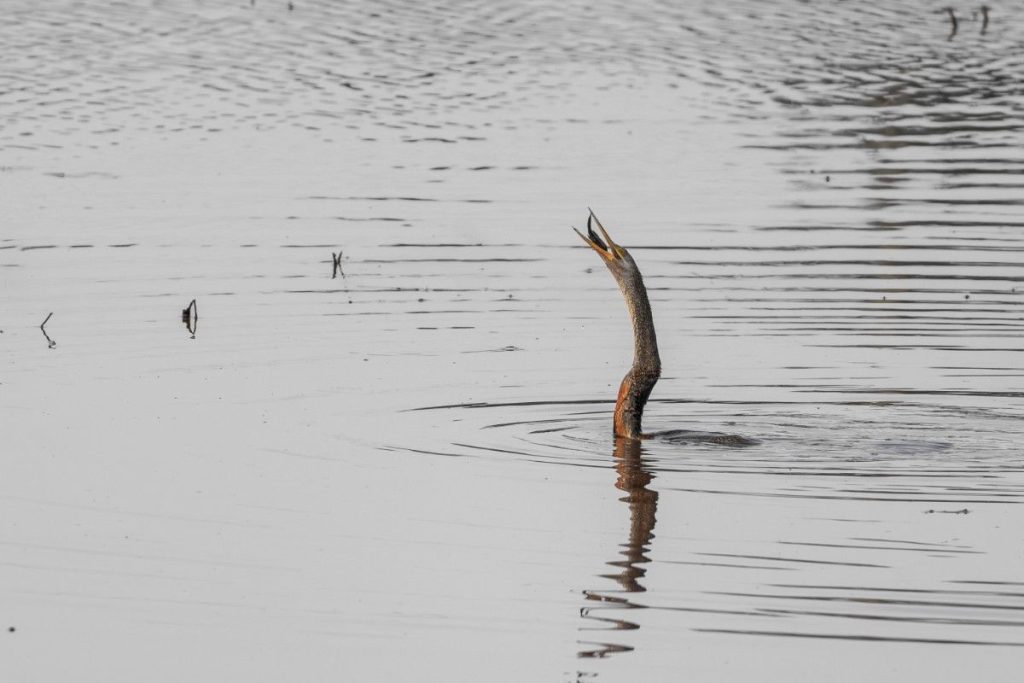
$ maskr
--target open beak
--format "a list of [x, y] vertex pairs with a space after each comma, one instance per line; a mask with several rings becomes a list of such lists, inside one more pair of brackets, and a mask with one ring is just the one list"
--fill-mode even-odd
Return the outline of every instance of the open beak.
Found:
[[[575, 228], [572, 229], [593, 249], [606, 261], [611, 261], [620, 258], [620, 254], [623, 250], [619, 245], [615, 244], [606, 231], [601, 223], [592, 210], [588, 218], [587, 229], [588, 234], [585, 235]], [[600, 237], [594, 230], [595, 225], [600, 233]]]

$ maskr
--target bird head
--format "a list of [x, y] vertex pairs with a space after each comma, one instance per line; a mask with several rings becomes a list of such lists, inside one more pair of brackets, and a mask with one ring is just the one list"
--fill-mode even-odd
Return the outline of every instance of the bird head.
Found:
[[[632, 271], [639, 272], [633, 259], [627, 250], [614, 242], [594, 213], [590, 211], [587, 224], [587, 234], [585, 235], [575, 228], [574, 230], [602, 259], [613, 275], [617, 276], [626, 274]], [[600, 234], [595, 232], [595, 225]]]

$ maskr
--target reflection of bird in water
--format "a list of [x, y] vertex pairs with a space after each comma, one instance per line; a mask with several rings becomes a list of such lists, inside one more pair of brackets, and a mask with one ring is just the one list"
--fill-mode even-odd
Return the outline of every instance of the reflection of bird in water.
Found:
[[[592, 211], [588, 219], [588, 235], [575, 231], [602, 259], [615, 279], [625, 299], [632, 323], [635, 347], [633, 364], [620, 385], [614, 415], [614, 435], [634, 439], [641, 439], [641, 422], [643, 410], [652, 390], [660, 376], [661, 366], [651, 308], [640, 271], [630, 254], [622, 247], [614, 243]], [[595, 224], [601, 235], [594, 232]]]
[[[648, 487], [655, 477], [643, 458], [640, 441], [620, 437], [616, 442], [614, 454], [617, 479], [615, 487], [627, 495], [619, 500], [629, 505], [630, 527], [627, 543], [621, 544], [615, 559], [607, 564], [617, 568], [617, 572], [601, 575], [618, 583], [623, 594], [640, 593], [647, 589], [639, 582], [647, 574], [645, 565], [651, 561], [647, 556], [653, 540], [659, 492]], [[604, 625], [603, 629], [590, 628], [585, 630], [599, 630], [626, 631], [640, 628], [638, 623], [626, 619], [621, 610], [644, 609], [645, 605], [635, 603], [626, 595], [616, 595], [607, 590], [587, 590], [583, 592], [587, 600], [605, 604], [601, 607], [586, 607], [581, 610], [581, 616], [591, 622], [599, 622]], [[621, 643], [588, 640], [579, 642], [587, 648], [576, 653], [579, 658], [602, 658], [613, 654], [633, 650], [631, 646]]]
[[[643, 410], [652, 391], [660, 376], [661, 365], [651, 307], [639, 268], [626, 249], [614, 243], [592, 210], [588, 219], [588, 234], [577, 233], [602, 259], [615, 279], [625, 299], [632, 323], [634, 340], [634, 357], [632, 366], [623, 379], [618, 392], [613, 421], [615, 436], [634, 440], [652, 436], [680, 444], [702, 443], [738, 447], [754, 445], [758, 442], [741, 436], [709, 432], [675, 430], [649, 435], [642, 434], [641, 425]], [[601, 236], [594, 230], [595, 225]]]
[[621, 568], [622, 572], [606, 577], [615, 579], [626, 592], [642, 592], [646, 590], [638, 581], [646, 575], [646, 569], [641, 566], [649, 561], [645, 555], [654, 536], [658, 496], [658, 492], [648, 488], [655, 476], [648, 468], [642, 456], [639, 442], [627, 439], [618, 439], [615, 450], [615, 467], [618, 475], [615, 487], [627, 494], [621, 501], [628, 503], [630, 514], [630, 530], [628, 543], [624, 544], [622, 554], [626, 560], [608, 563]]

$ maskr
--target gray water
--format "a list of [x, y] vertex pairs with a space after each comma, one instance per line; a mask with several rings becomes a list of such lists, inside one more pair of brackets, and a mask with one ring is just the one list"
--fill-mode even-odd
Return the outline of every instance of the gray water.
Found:
[[[800, 3], [367, 2], [57, 1], [11, 0], [0, 28], [0, 323], [3, 474], [0, 480], [0, 660], [5, 681], [435, 680], [466, 681], [1015, 680], [1024, 657], [1024, 561], [1017, 505], [1024, 501], [1021, 425], [1024, 68], [1019, 7], [955, 5], [956, 29], [939, 4]], [[627, 316], [612, 278], [569, 228], [585, 225], [588, 205], [641, 265], [650, 291], [665, 370], [644, 419], [654, 438], [632, 446], [611, 439], [611, 408], [632, 348]], [[738, 435], [757, 443], [738, 448], [700, 434]], [[181, 312], [194, 298], [198, 315], [183, 325]]]

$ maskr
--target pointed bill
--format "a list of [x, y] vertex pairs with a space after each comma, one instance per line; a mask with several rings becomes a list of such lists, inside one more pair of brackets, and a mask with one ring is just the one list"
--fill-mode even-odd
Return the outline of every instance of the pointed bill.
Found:
[[605, 229], [593, 211], [588, 208], [590, 212], [587, 223], [587, 235], [573, 227], [574, 231], [609, 264], [623, 257], [626, 253], [625, 249], [615, 243]]
[[608, 253], [604, 245], [600, 243], [599, 238], [594, 233], [590, 231], [590, 236], [585, 235], [573, 226], [573, 231], [580, 236], [582, 240], [603, 258], [608, 258]]
[[[589, 214], [588, 221], [588, 231], [592, 239], [604, 246], [604, 242], [607, 244], [606, 249], [614, 254], [618, 245], [611, 239], [593, 210], [588, 207]], [[604, 239], [603, 244], [600, 238], [598, 238], [593, 229], [595, 223]]]

